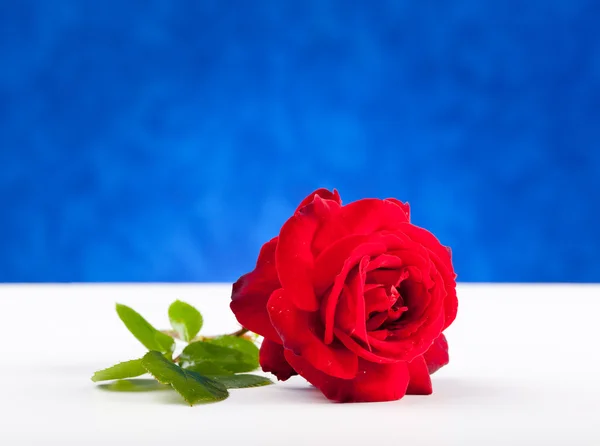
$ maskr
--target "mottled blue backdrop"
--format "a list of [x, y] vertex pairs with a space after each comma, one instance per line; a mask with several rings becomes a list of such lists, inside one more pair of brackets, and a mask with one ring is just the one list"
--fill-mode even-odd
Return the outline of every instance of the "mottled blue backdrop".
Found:
[[252, 268], [261, 243], [272, 237], [303, 196], [319, 186], [338, 188], [345, 202], [367, 196], [394, 196], [412, 203], [414, 222], [433, 231], [445, 244], [452, 245], [460, 281], [600, 281], [600, 2], [594, 0], [422, 1], [191, 1], [0, 0], [0, 281], [230, 281]]

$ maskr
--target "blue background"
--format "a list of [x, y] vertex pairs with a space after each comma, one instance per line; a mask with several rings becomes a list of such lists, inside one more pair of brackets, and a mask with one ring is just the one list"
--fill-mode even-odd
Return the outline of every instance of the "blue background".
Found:
[[464, 1], [170, 1], [0, 1], [0, 281], [230, 281], [252, 268], [260, 245], [275, 234], [301, 198], [317, 187], [337, 187], [346, 202], [367, 196], [395, 197], [412, 203], [414, 222], [431, 230], [452, 249], [460, 281], [600, 281], [600, 1], [554, 0]]

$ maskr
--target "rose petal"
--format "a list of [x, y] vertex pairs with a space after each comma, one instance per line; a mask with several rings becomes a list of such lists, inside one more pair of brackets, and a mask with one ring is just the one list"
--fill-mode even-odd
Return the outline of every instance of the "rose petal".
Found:
[[[368, 236], [362, 235], [353, 235], [338, 240], [330, 245], [317, 256], [314, 262], [314, 268], [313, 283], [317, 296], [323, 294], [333, 283], [335, 278], [341, 271], [345, 263], [355, 250], [362, 245], [369, 243], [372, 239]], [[386, 248], [382, 245], [377, 245], [379, 251]]]
[[405, 264], [401, 258], [397, 256], [388, 254], [381, 254], [371, 260], [369, 266], [367, 270], [372, 271], [379, 268], [394, 269], [399, 268]]
[[319, 303], [315, 295], [312, 284], [313, 264], [313, 256], [310, 248], [312, 239], [318, 226], [318, 221], [309, 215], [300, 213], [293, 216], [281, 228], [275, 256], [278, 274], [281, 285], [297, 307], [307, 311], [315, 311], [319, 309]]
[[385, 356], [381, 356], [371, 352], [359, 344], [353, 339], [341, 330], [335, 328], [335, 335], [347, 348], [358, 356], [368, 361], [380, 364], [393, 363], [398, 362], [398, 359], [394, 358], [390, 358]]
[[366, 313], [368, 317], [371, 313], [382, 312], [386, 311], [392, 304], [392, 302], [389, 295], [383, 287], [383, 285], [365, 292]]
[[394, 336], [401, 338], [407, 338], [413, 336], [418, 332], [420, 337], [423, 341], [427, 341], [426, 336], [430, 336], [429, 342], [432, 342], [439, 334], [437, 326], [431, 330], [431, 324], [438, 324], [439, 318], [444, 311], [444, 301], [446, 294], [445, 288], [439, 272], [434, 268], [431, 272], [433, 276], [434, 287], [429, 290], [421, 283], [410, 280], [403, 282], [400, 291], [409, 310], [394, 330]]
[[321, 252], [338, 239], [352, 235], [370, 235], [388, 230], [397, 230], [400, 224], [406, 224], [408, 219], [404, 211], [396, 204], [389, 201], [377, 199], [362, 199], [341, 207], [339, 211], [329, 219], [324, 221], [313, 241], [313, 251], [317, 253]]
[[361, 199], [342, 207], [339, 218], [343, 220], [345, 224], [345, 228], [352, 234], [371, 234], [377, 231], [386, 230], [395, 230], [402, 224], [408, 224], [408, 218], [404, 210], [396, 204], [389, 201], [377, 199]]
[[406, 215], [407, 218], [410, 222], [410, 206], [408, 202], [404, 203], [394, 198], [388, 198], [384, 201], [388, 201], [393, 203], [397, 205], [403, 210]]
[[404, 312], [408, 311], [408, 307], [404, 306], [400, 307], [393, 306], [395, 307], [390, 308], [387, 313], [388, 315], [388, 319], [391, 321], [395, 321], [399, 319], [402, 315]]
[[430, 320], [426, 320], [419, 329], [407, 336], [399, 335], [397, 330], [389, 330], [389, 335], [387, 339], [383, 341], [369, 336], [369, 344], [372, 349], [373, 353], [379, 356], [397, 359], [395, 360], [411, 361], [417, 356], [423, 355], [431, 345], [434, 339], [440, 335], [444, 320], [444, 315], [442, 310], [437, 316]]
[[430, 257], [434, 265], [436, 270], [440, 275], [443, 282], [446, 293], [444, 303], [446, 318], [444, 326], [444, 330], [453, 322], [456, 317], [458, 304], [456, 292], [456, 277], [451, 264], [449, 265], [434, 252], [430, 252]]
[[291, 367], [285, 358], [283, 346], [268, 339], [264, 339], [261, 346], [259, 360], [263, 371], [273, 373], [280, 381], [284, 381], [297, 374], [295, 370]]
[[428, 370], [430, 374], [434, 373], [449, 362], [448, 345], [447, 341], [444, 335], [445, 334], [441, 334], [434, 342], [428, 350], [423, 354], [424, 358], [427, 364]]
[[299, 212], [302, 208], [308, 205], [314, 201], [315, 196], [319, 196], [322, 199], [327, 200], [331, 200], [335, 202], [340, 205], [342, 204], [340, 196], [337, 190], [330, 191], [324, 188], [321, 188], [316, 190], [310, 194], [304, 199], [302, 201], [296, 209], [295, 213]]
[[340, 272], [335, 278], [332, 289], [323, 302], [325, 306], [325, 328], [324, 341], [328, 344], [333, 341], [333, 329], [336, 309], [339, 297], [347, 277], [351, 269], [359, 263], [360, 259], [366, 256], [375, 255], [385, 250], [385, 245], [378, 243], [365, 243], [356, 247], [349, 255], [346, 259]]
[[276, 342], [281, 342], [277, 333], [272, 326], [267, 310], [267, 302], [272, 292], [280, 287], [275, 264], [275, 252], [278, 241], [277, 236], [264, 245], [261, 249], [255, 269], [251, 272], [239, 278], [233, 286], [230, 307], [240, 324], [246, 328]]
[[388, 254], [400, 258], [402, 265], [415, 267], [426, 272], [427, 272], [431, 269], [432, 263], [428, 251], [417, 243], [415, 243], [405, 248], [392, 251]]
[[387, 329], [379, 329], [381, 330], [368, 331], [368, 336], [382, 341], [386, 339], [387, 338], [389, 333]]
[[389, 251], [399, 250], [400, 249], [405, 249], [409, 246], [415, 243], [410, 237], [404, 234], [397, 229], [390, 230], [386, 229], [377, 232], [384, 239]]
[[410, 376], [410, 379], [406, 393], [409, 395], [428, 395], [432, 394], [432, 385], [426, 362], [423, 356], [418, 356], [408, 363], [408, 368]]
[[431, 310], [431, 294], [422, 283], [421, 283], [409, 279], [402, 282], [399, 292], [404, 302], [409, 308], [408, 312], [404, 316], [402, 324], [398, 331], [399, 335], [406, 336], [415, 331], [408, 328], [416, 324], [415, 328], [418, 328], [424, 320], [425, 313]]
[[457, 314], [458, 300], [457, 300], [455, 276], [454, 272], [447, 269], [440, 262], [439, 264], [432, 254], [432, 259], [436, 265], [437, 270], [442, 277], [445, 285], [446, 296], [444, 300], [444, 309], [446, 317], [443, 329], [445, 330], [455, 319]]
[[455, 287], [449, 288], [451, 289], [446, 288], [448, 294], [446, 297], [444, 305], [445, 306], [445, 310], [446, 317], [443, 329], [444, 330], [455, 320], [457, 313], [458, 302]]
[[340, 402], [371, 402], [392, 401], [400, 399], [405, 395], [409, 379], [408, 367], [406, 362], [400, 362], [392, 364], [376, 364], [363, 360], [359, 360], [357, 377], [350, 380], [339, 379], [328, 375], [316, 369], [302, 357], [286, 350], [285, 355], [287, 360], [298, 373], [322, 392], [328, 399]]
[[[427, 264], [431, 265], [425, 271], [417, 266], [406, 266], [405, 269], [408, 275], [413, 281], [422, 283], [428, 289], [432, 288], [435, 283], [432, 279], [431, 268], [432, 263], [431, 261]], [[440, 278], [440, 279], [443, 284], [443, 279]]]
[[379, 284], [387, 286], [385, 287], [393, 286], [398, 287], [402, 281], [408, 277], [408, 272], [404, 269], [376, 269], [378, 270], [371, 271], [367, 273], [367, 284]]
[[383, 311], [375, 314], [369, 318], [366, 325], [367, 329], [367, 330], [372, 331], [376, 330], [388, 319], [388, 315], [387, 312]]
[[433, 234], [426, 230], [411, 224], [405, 224], [401, 226], [401, 231], [417, 242], [421, 244], [432, 253], [431, 258], [442, 277], [444, 281], [447, 295], [445, 302], [445, 309], [446, 319], [444, 323], [444, 329], [448, 327], [454, 320], [456, 316], [458, 304], [456, 294], [456, 275], [453, 268], [450, 253], [447, 247], [443, 246]]
[[345, 286], [336, 309], [335, 322], [335, 326], [346, 332], [347, 334], [355, 336], [363, 341], [368, 343], [367, 336], [364, 289], [366, 273], [366, 269], [369, 262], [368, 256], [364, 256], [360, 261], [358, 266], [348, 275], [347, 286]]
[[314, 274], [314, 256], [311, 248], [313, 239], [322, 223], [331, 219], [334, 214], [340, 209], [339, 203], [332, 200], [324, 200], [317, 193], [311, 202], [300, 209], [294, 216], [287, 220], [281, 229], [276, 254], [276, 262], [280, 283], [288, 292], [297, 307], [306, 311], [317, 311], [319, 307], [319, 300], [315, 294], [312, 284], [312, 278]]
[[282, 341], [284, 347], [301, 356], [318, 369], [330, 375], [345, 379], [353, 378], [356, 374], [358, 361], [357, 356], [346, 348], [340, 345], [326, 345], [315, 333], [321, 330], [318, 314], [303, 311], [298, 309], [287, 295], [287, 290], [280, 289], [274, 292], [270, 298], [267, 306], [270, 318]]
[[406, 223], [399, 226], [400, 231], [408, 236], [413, 240], [436, 254], [441, 259], [447, 262], [450, 262], [450, 256], [447, 250], [433, 234], [425, 229], [409, 223]]
[[409, 361], [415, 358], [415, 357], [423, 354], [427, 347], [417, 350], [413, 349], [413, 341], [409, 339], [405, 340], [394, 340], [389, 333], [391, 332], [388, 329], [388, 338], [384, 340], [380, 340], [372, 336], [369, 338], [369, 342], [375, 355], [382, 357], [386, 357], [391, 360], [402, 361]]

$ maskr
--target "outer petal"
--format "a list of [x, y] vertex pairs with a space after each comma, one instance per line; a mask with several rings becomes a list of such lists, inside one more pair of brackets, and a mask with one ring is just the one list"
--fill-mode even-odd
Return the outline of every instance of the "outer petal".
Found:
[[414, 359], [408, 364], [408, 368], [410, 376], [409, 384], [406, 393], [410, 395], [428, 395], [432, 394], [432, 385], [426, 362], [423, 356], [419, 356]]
[[408, 222], [408, 218], [404, 210], [396, 204], [389, 201], [377, 199], [363, 199], [350, 203], [342, 208], [342, 219], [348, 222], [347, 228], [351, 228], [353, 233], [364, 234], [368, 234], [382, 230], [390, 230], [397, 229], [399, 224]]
[[458, 303], [456, 293], [456, 283], [455, 281], [456, 275], [453, 268], [450, 252], [447, 247], [443, 246], [435, 236], [427, 230], [411, 224], [405, 224], [401, 226], [401, 231], [417, 242], [423, 245], [426, 249], [430, 251], [430, 256], [436, 267], [442, 276], [445, 286], [447, 295], [444, 303], [445, 309], [445, 316], [444, 329], [448, 327], [454, 320], [456, 316]]
[[313, 202], [315, 195], [317, 195], [321, 198], [327, 200], [334, 200], [337, 204], [341, 205], [341, 199], [339, 194], [337, 190], [330, 191], [324, 188], [321, 188], [316, 190], [310, 194], [304, 199], [302, 201], [296, 209], [295, 213], [299, 212], [303, 207], [308, 205]]
[[448, 269], [444, 260], [439, 258], [437, 254], [433, 253], [429, 255], [443, 279], [446, 292], [446, 297], [444, 301], [444, 309], [446, 316], [443, 329], [445, 330], [455, 319], [457, 314], [458, 303], [456, 291], [456, 280], [455, 282], [456, 275], [453, 270], [451, 263]]
[[318, 313], [311, 313], [297, 309], [291, 299], [286, 296], [287, 291], [281, 289], [274, 292], [268, 303], [268, 311], [273, 325], [279, 334], [285, 348], [301, 356], [316, 368], [332, 376], [347, 379], [353, 378], [357, 374], [358, 359], [356, 355], [341, 345], [325, 345], [322, 340], [314, 333], [322, 330]]
[[285, 358], [283, 346], [267, 339], [264, 339], [260, 349], [260, 355], [259, 360], [263, 371], [273, 373], [280, 381], [284, 381], [297, 374], [295, 370], [291, 367]]
[[308, 381], [320, 390], [328, 399], [340, 402], [374, 402], [398, 400], [405, 395], [409, 379], [408, 367], [406, 362], [400, 362], [392, 364], [376, 364], [363, 360], [359, 361], [358, 371], [356, 378], [348, 380], [336, 378], [326, 374], [316, 369], [302, 357], [296, 355], [289, 350], [285, 350], [285, 357], [295, 370]]
[[314, 266], [314, 261], [310, 246], [319, 222], [306, 214], [296, 214], [287, 221], [282, 227], [275, 257], [279, 279], [282, 287], [286, 289], [290, 298], [298, 308], [309, 311], [316, 311], [319, 307], [319, 303], [315, 295], [312, 283], [312, 274]]
[[445, 334], [441, 334], [434, 342], [428, 350], [423, 355], [426, 362], [429, 373], [432, 374], [438, 370], [449, 362], [448, 345], [447, 341], [444, 335]]
[[401, 224], [408, 224], [408, 219], [403, 209], [394, 203], [385, 200], [375, 199], [362, 199], [341, 207], [340, 211], [331, 216], [331, 218], [324, 222], [313, 240], [313, 250], [317, 253], [321, 252], [336, 240], [351, 235], [369, 235], [379, 231], [396, 231]]
[[339, 204], [332, 200], [325, 200], [316, 194], [312, 202], [299, 210], [295, 215], [288, 219], [281, 229], [275, 256], [278, 275], [281, 284], [297, 307], [306, 311], [315, 311], [319, 309], [319, 302], [313, 288], [314, 256], [311, 248], [313, 239], [323, 221], [329, 220], [330, 216], [336, 213], [340, 208]]
[[412, 240], [416, 241], [437, 255], [450, 266], [451, 259], [448, 251], [432, 233], [425, 229], [409, 223], [400, 226], [401, 232], [409, 236]]
[[251, 272], [239, 278], [232, 288], [232, 300], [230, 307], [240, 324], [246, 328], [276, 342], [281, 342], [277, 333], [273, 327], [267, 312], [267, 301], [274, 290], [280, 288], [279, 282], [275, 265], [275, 252], [278, 241], [277, 236], [264, 245], [261, 249], [255, 269]]
[[394, 198], [389, 198], [384, 201], [388, 201], [393, 203], [397, 205], [402, 208], [406, 215], [408, 220], [410, 221], [410, 206], [408, 202], [404, 203]]

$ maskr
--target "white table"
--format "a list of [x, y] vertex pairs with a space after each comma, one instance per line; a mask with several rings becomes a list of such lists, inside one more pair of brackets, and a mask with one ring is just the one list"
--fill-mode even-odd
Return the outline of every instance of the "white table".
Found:
[[165, 445], [169, 444], [226, 445], [428, 445], [485, 446], [504, 445], [600, 445], [600, 286], [568, 285], [459, 285], [459, 313], [456, 322], [447, 332], [451, 350], [451, 363], [433, 376], [434, 394], [430, 396], [409, 396], [398, 402], [363, 404], [332, 404], [300, 378], [262, 388], [235, 390], [227, 401], [190, 408], [174, 392], [118, 393], [100, 390], [89, 379], [94, 371], [120, 361], [140, 357], [145, 349], [124, 329], [113, 308], [116, 301], [133, 306], [158, 328], [168, 328], [167, 305], [177, 298], [196, 305], [205, 315], [205, 334], [220, 334], [238, 327], [228, 308], [230, 287], [223, 285], [0, 285], [0, 330], [3, 345], [0, 360], [0, 445]]

